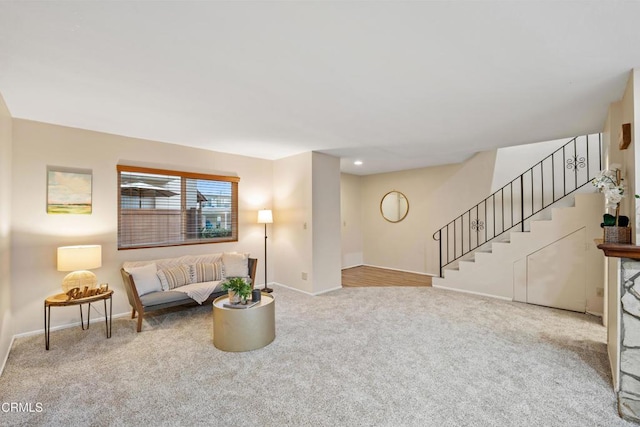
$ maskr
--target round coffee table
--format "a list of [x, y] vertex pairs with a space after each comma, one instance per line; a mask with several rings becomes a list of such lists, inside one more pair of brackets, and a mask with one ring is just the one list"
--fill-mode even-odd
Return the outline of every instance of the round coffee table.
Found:
[[266, 293], [262, 293], [260, 302], [251, 308], [228, 308], [223, 305], [229, 303], [229, 296], [222, 296], [213, 301], [213, 342], [216, 348], [224, 351], [237, 352], [249, 351], [264, 347], [272, 342], [275, 338], [275, 301], [272, 295]]

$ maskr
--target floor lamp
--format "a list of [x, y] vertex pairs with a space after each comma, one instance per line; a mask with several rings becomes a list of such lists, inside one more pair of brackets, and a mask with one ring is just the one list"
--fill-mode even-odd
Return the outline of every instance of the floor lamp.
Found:
[[267, 224], [273, 223], [272, 211], [268, 209], [258, 210], [258, 223], [264, 224], [265, 230], [265, 255], [264, 259], [265, 265], [265, 280], [264, 287], [261, 291], [269, 293], [273, 292], [273, 289], [267, 287]]

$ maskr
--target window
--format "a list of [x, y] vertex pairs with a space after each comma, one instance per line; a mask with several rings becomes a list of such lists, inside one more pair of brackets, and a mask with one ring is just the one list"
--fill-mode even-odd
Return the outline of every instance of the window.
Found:
[[117, 165], [119, 201], [118, 210], [118, 249], [126, 249], [238, 241], [238, 216], [237, 199], [239, 178]]

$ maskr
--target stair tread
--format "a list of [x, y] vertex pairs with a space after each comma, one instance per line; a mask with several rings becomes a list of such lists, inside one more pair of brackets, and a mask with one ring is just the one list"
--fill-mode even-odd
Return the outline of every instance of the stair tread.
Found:
[[[577, 209], [594, 208], [600, 201], [593, 196], [601, 197], [588, 181], [579, 185], [576, 177], [576, 189], [566, 194], [566, 190], [557, 200], [555, 192], [551, 201], [543, 186], [542, 195], [538, 194], [538, 204], [534, 206], [533, 177], [532, 171], [531, 186], [531, 208], [528, 212], [521, 208], [520, 215], [532, 215], [518, 225], [505, 228], [504, 210], [500, 215], [496, 213], [494, 198], [493, 216], [493, 232], [496, 232], [496, 220], [502, 216], [502, 232], [491, 240], [481, 243], [481, 234], [476, 235], [476, 248], [468, 253], [456, 259], [457, 264], [449, 270], [460, 271], [463, 276], [471, 278], [477, 271], [483, 271], [490, 267], [502, 257], [512, 257], [514, 251], [530, 250], [540, 240], [551, 239], [566, 223], [581, 215], [581, 211], [571, 211]], [[480, 213], [473, 214], [473, 208], [462, 218], [469, 221], [469, 228], [486, 224], [488, 229], [491, 218], [487, 213], [485, 200], [485, 209], [484, 218]], [[586, 140], [588, 154], [590, 141], [587, 135]], [[511, 218], [511, 223], [506, 223], [513, 225], [514, 219], [512, 209]], [[566, 144], [573, 143], [575, 150], [576, 138]], [[480, 254], [495, 254], [495, 258]], [[470, 236], [468, 246], [472, 247], [472, 241]], [[506, 244], [512, 246], [495, 246], [493, 245]], [[462, 263], [476, 263], [475, 266]], [[470, 231], [468, 235], [472, 236], [474, 232]], [[455, 273], [454, 278], [459, 274]], [[551, 172], [555, 175], [555, 170]]]

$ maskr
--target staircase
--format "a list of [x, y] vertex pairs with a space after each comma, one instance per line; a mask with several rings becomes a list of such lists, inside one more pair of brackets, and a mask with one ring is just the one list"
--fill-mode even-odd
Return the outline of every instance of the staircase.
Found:
[[434, 233], [434, 238], [440, 242], [440, 278], [433, 278], [433, 286], [577, 311], [601, 312], [602, 256], [592, 240], [602, 237], [601, 223], [604, 204], [603, 196], [589, 183], [601, 168], [600, 135], [576, 137], [494, 193]]

